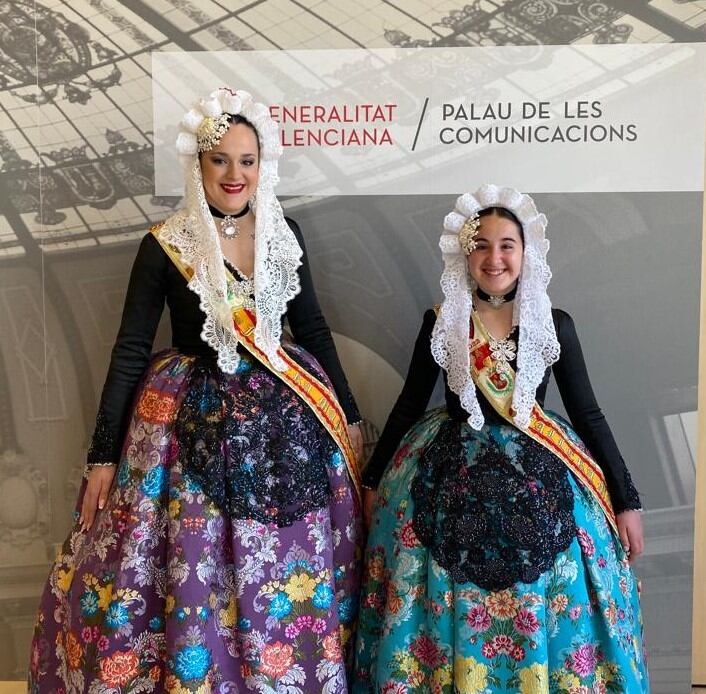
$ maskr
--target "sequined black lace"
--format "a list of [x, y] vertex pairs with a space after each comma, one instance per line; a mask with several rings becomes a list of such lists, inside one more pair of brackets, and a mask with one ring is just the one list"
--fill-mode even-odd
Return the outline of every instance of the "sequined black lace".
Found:
[[568, 548], [576, 532], [573, 510], [573, 497], [565, 465], [543, 447], [519, 432], [512, 433], [509, 427], [492, 427], [502, 433], [494, 437], [483, 432], [476, 432], [466, 425], [452, 420], [443, 424], [438, 434], [421, 457], [411, 491], [415, 506], [412, 525], [420, 541], [429, 548], [434, 558], [459, 583], [470, 581], [485, 589], [500, 590], [518, 582], [532, 582], [551, 566], [557, 553]]
[[642, 506], [639, 493], [634, 484], [628, 468], [624, 466], [623, 470], [622, 491], [621, 495], [615, 494], [611, 494], [611, 499], [615, 500], [613, 502], [614, 510], [616, 514], [629, 510], [640, 510]]
[[280, 527], [290, 525], [310, 511], [328, 504], [331, 493], [326, 466], [337, 449], [307, 406], [275, 377], [259, 367], [251, 368], [243, 357], [240, 365], [248, 370], [232, 375], [225, 374], [216, 367], [215, 360], [201, 360], [195, 366], [175, 425], [182, 468], [222, 510], [233, 518], [250, 518], [265, 523], [274, 523]]
[[97, 412], [96, 424], [87, 455], [87, 466], [88, 470], [97, 465], [116, 464], [119, 453], [116, 433], [113, 428], [109, 425], [105, 412], [101, 406]]

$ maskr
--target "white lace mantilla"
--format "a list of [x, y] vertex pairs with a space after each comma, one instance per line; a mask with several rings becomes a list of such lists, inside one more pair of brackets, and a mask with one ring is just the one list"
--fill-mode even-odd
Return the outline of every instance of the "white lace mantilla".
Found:
[[275, 368], [281, 371], [287, 367], [278, 354], [282, 331], [282, 319], [288, 304], [300, 291], [298, 269], [301, 264], [302, 250], [284, 217], [283, 210], [273, 190], [278, 182], [277, 161], [282, 151], [277, 127], [264, 104], [255, 102], [247, 92], [219, 88], [185, 115], [177, 142], [177, 148], [185, 168], [185, 207], [167, 219], [160, 231], [160, 237], [178, 250], [182, 259], [195, 271], [187, 286], [198, 295], [200, 308], [205, 314], [201, 338], [218, 353], [218, 366], [225, 372], [234, 373], [239, 363], [238, 342], [232, 316], [233, 305], [228, 296], [227, 275], [216, 226], [210, 213], [204, 191], [195, 133], [206, 116], [216, 117], [222, 113], [240, 114], [253, 124], [257, 131], [260, 143], [260, 162], [255, 209], [255, 244], [254, 285], [256, 318], [255, 343], [267, 356]]
[[449, 386], [459, 397], [463, 407], [470, 414], [468, 422], [475, 430], [482, 428], [484, 420], [470, 371], [470, 329], [474, 283], [468, 271], [466, 257], [459, 243], [458, 234], [466, 220], [485, 208], [497, 206], [513, 211], [522, 224], [524, 236], [524, 255], [513, 311], [513, 325], [519, 325], [519, 345], [517, 355], [517, 375], [513, 395], [514, 421], [522, 430], [528, 426], [537, 388], [541, 382], [547, 367], [559, 359], [560, 349], [551, 313], [551, 304], [547, 291], [551, 273], [546, 260], [550, 242], [545, 238], [547, 218], [538, 212], [532, 198], [513, 189], [487, 184], [473, 194], [468, 193], [458, 197], [454, 211], [446, 217], [440, 243], [444, 264], [440, 282], [444, 298], [432, 335], [431, 350], [435, 360], [446, 372]]

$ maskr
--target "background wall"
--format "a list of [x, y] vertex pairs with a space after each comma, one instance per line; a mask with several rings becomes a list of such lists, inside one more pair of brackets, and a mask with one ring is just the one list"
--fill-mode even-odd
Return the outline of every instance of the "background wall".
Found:
[[[132, 257], [148, 225], [165, 217], [178, 202], [152, 196], [150, 52], [154, 51], [324, 48], [696, 41], [706, 40], [706, 2], [669, 0], [606, 2], [579, 0], [357, 0], [264, 0], [220, 2], [197, 0], [6, 0], [0, 7], [0, 639], [0, 679], [23, 679], [36, 603], [56, 547], [67, 532]], [[647, 550], [637, 567], [642, 580], [647, 637], [655, 693], [673, 694], [689, 689], [696, 389], [702, 196], [698, 194], [578, 194], [536, 196], [550, 223], [553, 300], [576, 318], [596, 391], [644, 497]], [[369, 419], [368, 438], [372, 443], [401, 382], [423, 310], [439, 299], [437, 239], [442, 218], [453, 206], [453, 196], [290, 199], [287, 210], [303, 227], [322, 304], [338, 340], [362, 409]], [[549, 406], [561, 407], [555, 393]]]

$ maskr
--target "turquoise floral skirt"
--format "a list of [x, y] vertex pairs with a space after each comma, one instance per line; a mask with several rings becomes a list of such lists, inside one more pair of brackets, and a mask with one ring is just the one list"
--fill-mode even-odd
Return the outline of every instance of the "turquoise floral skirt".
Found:
[[[566, 471], [565, 487], [573, 498], [573, 531], [562, 549], [550, 557], [547, 567], [533, 581], [517, 582], [498, 590], [484, 588], [472, 581], [458, 582], [459, 572], [443, 568], [415, 532], [414, 502], [412, 496], [428, 447], [438, 445], [439, 433], [450, 421], [444, 409], [431, 410], [407, 434], [382, 479], [367, 547], [356, 650], [354, 693], [410, 694], [418, 692], [480, 694], [503, 692], [593, 694], [616, 691], [637, 694], [650, 691], [643, 647], [638, 585], [621, 546], [593, 497]], [[511, 426], [486, 425], [478, 436], [464, 423], [456, 426], [466, 460], [478, 455], [477, 440], [483, 439], [506, 450], [521, 449], [529, 439]], [[560, 422], [571, 436], [576, 435]]]

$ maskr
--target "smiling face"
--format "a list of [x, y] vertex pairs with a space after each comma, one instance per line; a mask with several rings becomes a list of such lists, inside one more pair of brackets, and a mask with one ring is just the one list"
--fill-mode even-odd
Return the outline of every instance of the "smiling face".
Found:
[[475, 237], [476, 247], [467, 258], [468, 268], [472, 277], [483, 291], [492, 295], [501, 295], [507, 293], [515, 286], [520, 274], [523, 256], [523, 243], [517, 223], [493, 213], [481, 217], [477, 235]]
[[203, 153], [200, 160], [205, 194], [207, 202], [224, 214], [232, 214], [241, 211], [256, 191], [259, 173], [259, 163], [258, 140], [255, 132], [249, 124], [237, 123], [232, 125], [213, 149]]

